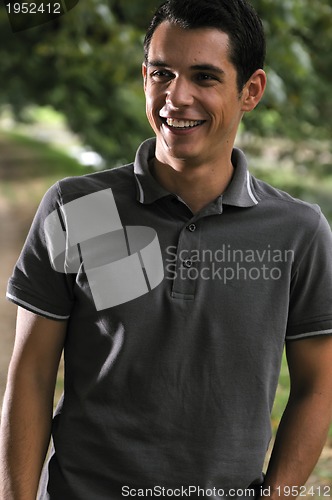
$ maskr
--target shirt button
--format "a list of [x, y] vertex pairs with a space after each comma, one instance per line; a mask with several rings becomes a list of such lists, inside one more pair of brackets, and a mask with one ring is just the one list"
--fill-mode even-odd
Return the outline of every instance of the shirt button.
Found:
[[192, 265], [192, 260], [188, 259], [184, 261], [183, 262], [183, 266], [187, 268], [190, 268]]
[[192, 223], [193, 224], [191, 224], [187, 227], [189, 231], [194, 232], [196, 229], [196, 225]]

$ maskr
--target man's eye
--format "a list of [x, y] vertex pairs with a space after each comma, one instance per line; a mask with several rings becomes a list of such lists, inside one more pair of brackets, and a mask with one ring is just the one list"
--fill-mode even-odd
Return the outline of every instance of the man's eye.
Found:
[[163, 80], [171, 78], [172, 76], [170, 72], [163, 70], [156, 70], [158, 71], [154, 71], [151, 75], [152, 78], [156, 80]]
[[199, 81], [205, 82], [216, 81], [217, 79], [214, 75], [202, 73], [200, 73], [196, 75], [196, 79]]

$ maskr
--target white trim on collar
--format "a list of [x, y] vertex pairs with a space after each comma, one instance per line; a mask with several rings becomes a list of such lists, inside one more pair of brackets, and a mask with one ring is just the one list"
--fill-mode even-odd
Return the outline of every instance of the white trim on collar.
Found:
[[139, 201], [140, 203], [144, 203], [145, 200], [143, 187], [142, 186], [139, 180], [137, 175], [135, 175], [135, 176], [137, 183], [139, 191]]
[[253, 202], [257, 205], [258, 203], [258, 201], [254, 195], [251, 188], [250, 179], [250, 174], [248, 170], [247, 172], [247, 187], [248, 193]]

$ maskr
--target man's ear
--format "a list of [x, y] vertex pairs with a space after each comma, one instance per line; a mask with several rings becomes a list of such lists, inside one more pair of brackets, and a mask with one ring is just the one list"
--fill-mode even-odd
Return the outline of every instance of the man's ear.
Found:
[[260, 101], [264, 93], [267, 79], [266, 74], [262, 69], [257, 69], [249, 79], [245, 85], [243, 90], [241, 99], [243, 104], [242, 109], [243, 112], [248, 112], [254, 109]]
[[144, 91], [146, 90], [147, 76], [147, 67], [145, 62], [143, 62], [142, 65], [142, 73], [144, 85]]

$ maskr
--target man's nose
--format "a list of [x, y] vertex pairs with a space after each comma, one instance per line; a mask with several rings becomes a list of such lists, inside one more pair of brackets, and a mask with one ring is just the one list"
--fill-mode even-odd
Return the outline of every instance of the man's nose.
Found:
[[188, 106], [192, 104], [194, 99], [193, 95], [193, 91], [192, 84], [186, 79], [182, 77], [175, 77], [170, 83], [167, 90], [166, 102], [171, 105], [175, 108], [180, 108], [184, 106]]

